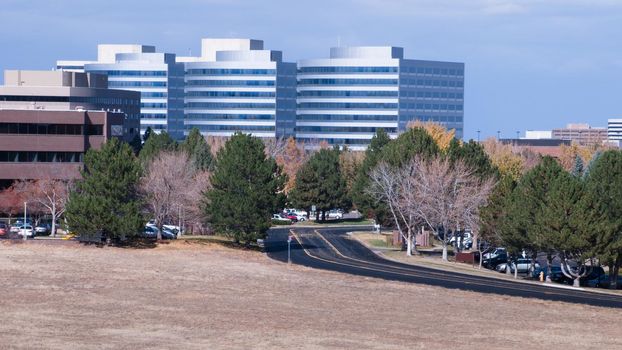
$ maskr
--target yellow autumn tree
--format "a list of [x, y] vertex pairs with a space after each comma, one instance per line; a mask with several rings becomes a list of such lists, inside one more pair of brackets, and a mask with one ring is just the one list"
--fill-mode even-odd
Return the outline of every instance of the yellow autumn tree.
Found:
[[483, 142], [483, 146], [491, 161], [498, 169], [502, 176], [509, 176], [515, 180], [518, 180], [525, 170], [525, 159], [519, 154], [515, 153], [511, 145], [504, 145], [494, 138], [489, 138]]
[[451, 141], [455, 138], [455, 129], [448, 130], [443, 126], [437, 123], [431, 122], [424, 122], [417, 120], [408, 123], [408, 128], [423, 128], [434, 140], [440, 149], [444, 151], [448, 149]]
[[282, 167], [284, 173], [287, 174], [288, 178], [287, 182], [284, 188], [284, 192], [287, 193], [294, 187], [298, 170], [302, 167], [307, 160], [308, 156], [304, 148], [304, 144], [296, 142], [296, 141], [293, 137], [288, 138], [282, 151], [275, 155], [275, 159], [278, 165]]

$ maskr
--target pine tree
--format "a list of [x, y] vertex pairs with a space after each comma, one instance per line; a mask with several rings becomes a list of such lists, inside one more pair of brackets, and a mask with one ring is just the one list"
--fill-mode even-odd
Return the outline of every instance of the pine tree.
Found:
[[382, 156], [382, 160], [386, 161], [391, 165], [397, 167], [401, 166], [415, 157], [420, 157], [424, 159], [429, 159], [439, 154], [440, 150], [433, 138], [422, 128], [417, 128], [410, 129], [403, 133], [396, 139], [392, 141], [383, 149]]
[[139, 158], [143, 164], [147, 164], [149, 162], [162, 151], [166, 150], [169, 151], [173, 151], [177, 149], [177, 144], [165, 130], [160, 133], [153, 132], [147, 139], [143, 145]]
[[451, 161], [462, 160], [469, 168], [473, 169], [480, 178], [485, 178], [493, 176], [498, 177], [499, 174], [497, 169], [493, 165], [490, 159], [486, 153], [482, 145], [472, 140], [466, 143], [459, 144], [461, 143], [455, 139], [451, 141], [447, 151], [447, 155]]
[[353, 201], [357, 208], [364, 216], [373, 217], [380, 223], [390, 222], [391, 219], [389, 215], [388, 210], [384, 204], [371, 197], [365, 190], [369, 185], [369, 172], [379, 163], [383, 149], [391, 140], [388, 134], [382, 129], [378, 129], [376, 133], [371, 139], [370, 144], [365, 152], [365, 157], [353, 185], [351, 193]]
[[246, 134], [237, 133], [227, 141], [224, 147], [217, 155], [215, 170], [211, 177], [212, 189], [205, 194], [205, 206], [204, 211], [208, 220], [213, 226], [217, 233], [232, 237], [238, 242], [249, 244], [259, 238], [264, 238], [271, 224], [271, 214], [284, 205], [284, 197], [280, 194], [286, 180], [281, 171], [273, 159], [266, 157], [263, 142], [259, 139]]
[[580, 177], [583, 175], [584, 167], [583, 161], [581, 157], [579, 155], [575, 155], [575, 160], [572, 171], [572, 175], [576, 177]]
[[151, 127], [147, 127], [144, 134], [143, 134], [142, 139], [143, 145], [146, 142], [153, 133], [153, 131]]
[[503, 242], [511, 253], [517, 254], [524, 249], [532, 253], [539, 251], [553, 252], [554, 248], [546, 238], [546, 233], [536, 221], [546, 203], [546, 196], [556, 178], [564, 171], [552, 157], [543, 157], [541, 162], [523, 176], [509, 198], [505, 218], [502, 223], [501, 236]]
[[480, 238], [492, 244], [499, 245], [502, 243], [502, 230], [505, 218], [506, 218], [510, 197], [516, 185], [516, 183], [511, 176], [506, 175], [499, 180], [489, 198], [488, 204], [480, 210]]
[[197, 128], [192, 128], [185, 141], [181, 144], [181, 148], [186, 151], [189, 156], [191, 161], [194, 165], [195, 169], [202, 171], [211, 170], [213, 167], [214, 160], [211, 153], [211, 150], [205, 139]]
[[308, 208], [309, 203], [316, 206], [317, 216], [318, 220], [321, 212], [323, 221], [327, 211], [334, 209], [349, 209], [351, 201], [348, 196], [347, 185], [341, 174], [340, 163], [340, 150], [336, 147], [332, 149], [322, 149], [314, 154], [298, 173], [295, 186], [291, 198], [294, 205]]
[[145, 221], [141, 213], [141, 203], [138, 192], [138, 185], [141, 174], [141, 168], [129, 145], [113, 138], [104, 144], [101, 150], [89, 150], [86, 154], [84, 160], [84, 168], [81, 173], [83, 178], [76, 183], [76, 188], [71, 192], [65, 214], [69, 227], [85, 239], [95, 239], [101, 236], [114, 241], [122, 241], [137, 235], [142, 231]]
[[134, 152], [134, 154], [138, 156], [139, 154], [142, 149], [142, 142], [140, 136], [137, 134], [136, 134], [129, 144], [132, 148]]
[[618, 150], [609, 150], [599, 155], [589, 166], [589, 174], [586, 179], [586, 183], [588, 194], [595, 204], [595, 209], [600, 220], [598, 226], [592, 227], [595, 243], [591, 252], [609, 266], [611, 288], [617, 288], [617, 278], [622, 261], [622, 217], [619, 213], [622, 213], [622, 152]]

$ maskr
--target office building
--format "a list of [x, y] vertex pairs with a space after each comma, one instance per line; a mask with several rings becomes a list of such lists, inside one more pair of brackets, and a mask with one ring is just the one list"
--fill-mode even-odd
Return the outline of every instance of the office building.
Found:
[[57, 61], [57, 68], [64, 70], [79, 70], [81, 63], [83, 71], [93, 73], [100, 73], [108, 75], [109, 88], [141, 92], [140, 122], [141, 134], [149, 127], [158, 132], [165, 130], [175, 139], [183, 139], [183, 63], [177, 63], [174, 54], [155, 52], [155, 47], [146, 45], [98, 45], [98, 58], [97, 62], [81, 61]]
[[384, 128], [393, 138], [405, 130], [409, 122], [416, 120], [436, 122], [450, 129], [455, 129], [457, 138], [462, 138], [464, 121], [464, 63], [404, 59], [402, 47], [338, 47], [330, 49], [330, 58], [298, 61], [297, 93], [296, 138], [307, 143], [326, 141], [331, 144], [348, 146], [352, 149], [364, 149], [378, 129]]
[[553, 135], [551, 130], [526, 130], [524, 139], [532, 140], [537, 139], [552, 139]]
[[588, 145], [601, 144], [607, 140], [607, 128], [601, 127], [592, 127], [587, 124], [569, 124], [564, 128], [552, 129], [552, 139], [569, 140], [580, 145]]
[[135, 92], [108, 89], [105, 75], [55, 71], [5, 71], [5, 85], [0, 87], [0, 182], [6, 183], [18, 179], [31, 179], [52, 178], [71, 179], [79, 177], [79, 172], [85, 152], [91, 148], [98, 148], [108, 139], [115, 136], [128, 142], [138, 135], [139, 125], [139, 107], [140, 95]]
[[607, 139], [610, 144], [620, 147], [622, 145], [621, 140], [622, 142], [622, 119], [608, 119], [607, 135]]
[[296, 97], [296, 64], [283, 62], [281, 52], [263, 49], [263, 41], [248, 39], [202, 39], [202, 53], [200, 57], [178, 57], [178, 62], [185, 62], [185, 130], [186, 134], [193, 128], [198, 128], [203, 135], [229, 136], [238, 131], [251, 134], [258, 137], [283, 138], [294, 136]]

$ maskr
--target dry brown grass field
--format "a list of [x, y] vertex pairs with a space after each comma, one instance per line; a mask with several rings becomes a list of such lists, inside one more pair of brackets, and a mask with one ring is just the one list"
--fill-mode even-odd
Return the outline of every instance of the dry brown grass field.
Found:
[[620, 310], [483, 294], [353, 276], [289, 265], [273, 261], [261, 253], [233, 250], [212, 244], [192, 244], [181, 241], [151, 249], [97, 248], [77, 245], [27, 244], [0, 244], [0, 349], [361, 349], [535, 349], [622, 349]]

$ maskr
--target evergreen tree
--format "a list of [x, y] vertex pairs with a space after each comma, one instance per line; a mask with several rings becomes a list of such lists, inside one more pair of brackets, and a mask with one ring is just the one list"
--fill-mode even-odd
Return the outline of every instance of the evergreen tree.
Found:
[[197, 128], [193, 128], [186, 139], [181, 145], [181, 148], [186, 151], [195, 168], [195, 169], [203, 171], [213, 169], [213, 159], [210, 148], [205, 139]]
[[134, 152], [134, 154], [138, 156], [139, 154], [142, 149], [142, 142], [140, 136], [137, 134], [136, 134], [129, 144], [132, 148]]
[[564, 170], [552, 157], [543, 157], [541, 162], [523, 176], [509, 198], [505, 218], [502, 223], [501, 236], [503, 242], [511, 253], [517, 254], [524, 249], [532, 253], [539, 251], [553, 253], [555, 249], [545, 235], [549, 232], [542, 229], [536, 220], [546, 205], [546, 196], [555, 180]]
[[84, 160], [84, 168], [81, 172], [83, 180], [77, 181], [75, 189], [70, 194], [65, 215], [68, 225], [84, 239], [94, 239], [101, 236], [116, 241], [121, 241], [132, 237], [142, 232], [145, 221], [141, 213], [141, 205], [138, 192], [138, 185], [141, 174], [141, 168], [129, 145], [113, 137], [104, 144], [101, 150], [89, 150], [86, 154]]
[[370, 217], [374, 217], [377, 222], [382, 223], [390, 222], [391, 218], [385, 204], [379, 202], [366, 193], [365, 189], [369, 186], [369, 173], [379, 162], [383, 149], [391, 140], [388, 134], [382, 128], [377, 130], [376, 134], [371, 139], [370, 144], [365, 152], [365, 157], [353, 185], [351, 192], [353, 201], [359, 211], [365, 216]]
[[153, 133], [153, 131], [151, 127], [147, 127], [144, 134], [143, 134], [142, 139], [143, 145], [146, 142]]
[[162, 151], [166, 150], [169, 151], [173, 151], [177, 148], [177, 144], [165, 130], [160, 133], [152, 132], [143, 145], [139, 158], [143, 164], [147, 164], [149, 162]]
[[283, 206], [284, 198], [280, 193], [284, 187], [285, 179], [275, 161], [265, 155], [263, 142], [259, 139], [246, 134], [237, 133], [226, 142], [224, 147], [217, 155], [215, 170], [211, 177], [212, 189], [205, 194], [205, 204], [204, 211], [208, 220], [213, 226], [217, 233], [232, 237], [238, 242], [249, 244], [259, 238], [264, 238], [271, 224], [271, 214]]
[[578, 155], [576, 155], [575, 158], [575, 160], [572, 171], [572, 175], [576, 177], [581, 177], [583, 174], [584, 166], [582, 158]]
[[383, 149], [382, 156], [382, 160], [386, 161], [391, 165], [397, 167], [401, 166], [416, 156], [426, 159], [430, 159], [440, 153], [440, 149], [432, 137], [422, 128], [417, 127], [408, 130], [401, 134], [400, 134], [398, 138], [392, 141]]
[[319, 219], [320, 212], [324, 221], [327, 211], [334, 209], [349, 209], [351, 202], [348, 196], [347, 185], [341, 174], [340, 163], [340, 150], [336, 147], [332, 149], [322, 149], [314, 154], [298, 173], [295, 186], [291, 198], [294, 205], [308, 208], [309, 202], [316, 206], [316, 218]]
[[475, 171], [475, 174], [481, 178], [485, 178], [493, 176], [499, 177], [498, 170], [495, 168], [486, 152], [481, 144], [472, 140], [466, 143], [461, 144], [458, 140], [454, 139], [450, 143], [449, 147], [447, 151], [447, 155], [451, 161], [462, 160], [467, 166]]
[[618, 150], [610, 150], [602, 153], [588, 168], [590, 172], [586, 179], [586, 183], [588, 194], [595, 204], [596, 215], [600, 218], [599, 225], [592, 227], [594, 243], [592, 253], [609, 266], [611, 288], [617, 288], [617, 278], [622, 261], [622, 214], [622, 167], [622, 152]]
[[481, 222], [479, 234], [480, 238], [492, 244], [497, 245], [502, 244], [502, 232], [504, 221], [506, 218], [509, 205], [509, 201], [513, 191], [516, 186], [516, 183], [510, 175], [507, 175], [502, 177], [495, 187], [489, 198], [487, 205], [480, 210], [480, 222]]

